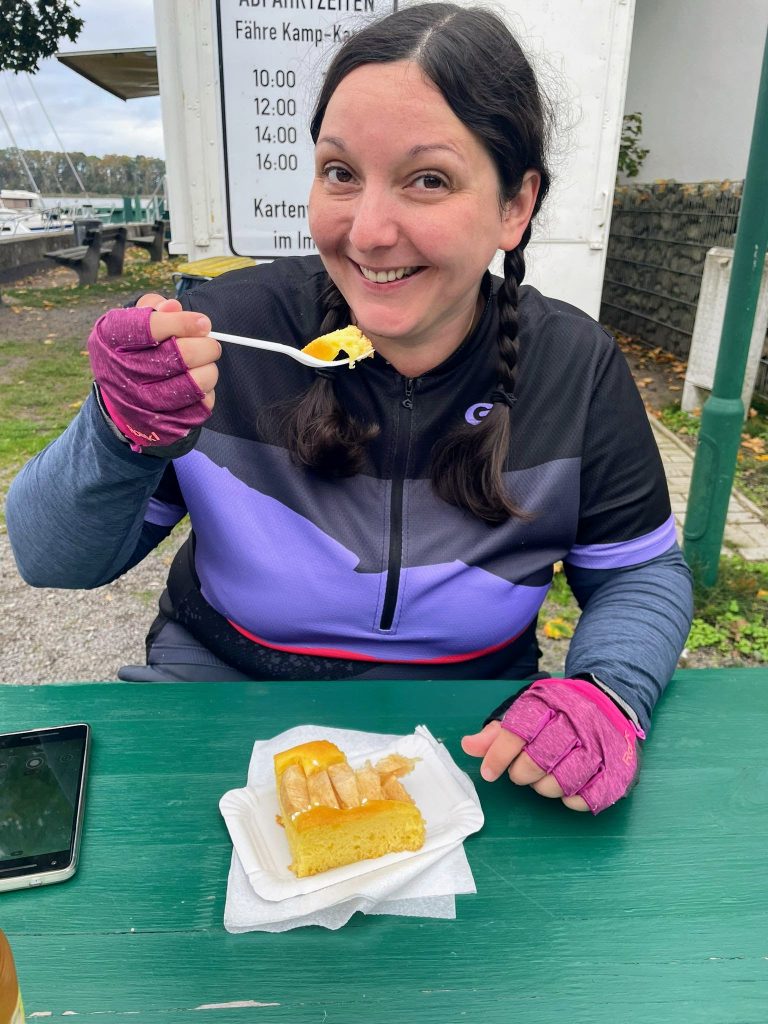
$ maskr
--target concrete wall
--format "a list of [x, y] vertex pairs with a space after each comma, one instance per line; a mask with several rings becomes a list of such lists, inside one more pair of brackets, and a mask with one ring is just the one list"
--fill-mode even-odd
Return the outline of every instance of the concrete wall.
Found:
[[642, 146], [650, 150], [636, 180], [644, 182], [667, 178], [683, 182], [744, 178], [746, 171], [763, 53], [768, 27], [768, 3], [764, 0], [738, 0], [728, 5], [719, 0], [637, 0], [625, 104], [625, 113], [639, 111], [643, 116]]
[[[50, 260], [45, 259], [44, 253], [72, 247], [76, 244], [72, 229], [57, 232], [21, 235], [16, 238], [0, 238], [0, 282], [9, 282], [17, 280], [42, 268], [52, 268], [55, 264]], [[145, 223], [135, 222], [126, 225], [129, 238], [146, 233], [152, 226]]]
[[73, 231], [69, 230], [50, 233], [43, 235], [34, 234], [20, 236], [16, 238], [0, 239], [0, 281], [6, 282], [16, 280], [43, 267], [51, 267], [55, 264], [44, 258], [44, 253], [70, 247], [75, 244]]

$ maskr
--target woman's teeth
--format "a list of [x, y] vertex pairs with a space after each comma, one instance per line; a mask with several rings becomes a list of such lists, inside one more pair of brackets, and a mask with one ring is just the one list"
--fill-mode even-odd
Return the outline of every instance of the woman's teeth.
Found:
[[360, 271], [366, 279], [374, 283], [386, 283], [395, 281], [412, 275], [420, 268], [416, 267], [407, 267], [384, 271], [377, 271], [361, 266]]

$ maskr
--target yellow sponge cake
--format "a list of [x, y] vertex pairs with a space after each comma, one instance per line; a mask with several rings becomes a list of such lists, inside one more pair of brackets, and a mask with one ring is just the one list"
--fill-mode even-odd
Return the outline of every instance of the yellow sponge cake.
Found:
[[419, 850], [425, 842], [425, 826], [421, 814], [399, 779], [412, 770], [416, 760], [392, 753], [373, 765], [368, 762], [360, 769], [353, 770], [340, 750], [330, 741], [319, 740], [302, 744], [275, 755], [274, 763], [281, 823], [285, 828], [292, 857], [291, 870], [299, 877], [310, 876], [329, 869], [394, 852]]

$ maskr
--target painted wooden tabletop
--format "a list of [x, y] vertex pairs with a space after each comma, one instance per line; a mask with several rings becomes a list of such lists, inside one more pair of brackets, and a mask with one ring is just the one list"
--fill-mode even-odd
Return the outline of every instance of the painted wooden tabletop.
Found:
[[[764, 1024], [768, 1019], [768, 670], [681, 671], [668, 689], [645, 747], [642, 780], [631, 797], [598, 817], [577, 814], [506, 781], [485, 784], [458, 744], [510, 690], [504, 681], [229, 684], [80, 684], [32, 687], [0, 686], [0, 719], [4, 731], [88, 720], [94, 743], [81, 867], [75, 878], [65, 884], [0, 895], [0, 922], [14, 949], [28, 1019], [123, 1020], [353, 1024], [452, 1024], [463, 1021], [539, 1024]], [[244, 785], [252, 744], [302, 722], [401, 734], [424, 722], [475, 780], [487, 819], [482, 831], [465, 842], [478, 893], [459, 897], [454, 921], [356, 915], [338, 932], [312, 927], [279, 934], [227, 934], [222, 923], [231, 846], [217, 803], [224, 791]]]

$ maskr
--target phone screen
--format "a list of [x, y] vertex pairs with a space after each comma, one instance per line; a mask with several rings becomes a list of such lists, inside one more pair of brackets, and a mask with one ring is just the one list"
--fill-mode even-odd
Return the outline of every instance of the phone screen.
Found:
[[78, 828], [78, 815], [85, 772], [88, 727], [83, 724], [48, 730], [0, 736], [0, 878], [17, 868], [15, 875], [64, 868], [71, 862], [75, 851]]

